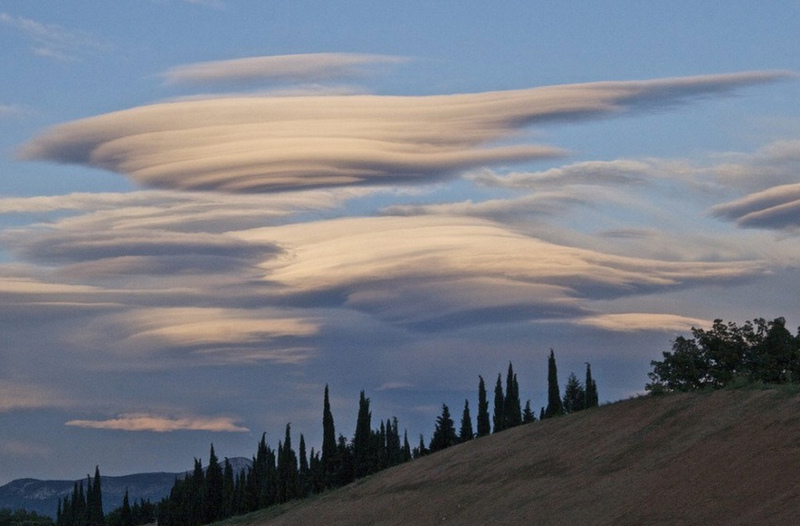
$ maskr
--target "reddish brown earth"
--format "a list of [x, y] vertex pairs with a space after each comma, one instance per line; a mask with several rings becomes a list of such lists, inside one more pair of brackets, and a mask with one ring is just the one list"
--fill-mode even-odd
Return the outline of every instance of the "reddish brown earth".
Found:
[[316, 525], [421, 525], [446, 524], [471, 525], [518, 524], [665, 525], [800, 524], [800, 395], [768, 390], [756, 391], [726, 391], [637, 398], [572, 415], [519, 427], [427, 456], [309, 500], [267, 510], [231, 521], [239, 526]]

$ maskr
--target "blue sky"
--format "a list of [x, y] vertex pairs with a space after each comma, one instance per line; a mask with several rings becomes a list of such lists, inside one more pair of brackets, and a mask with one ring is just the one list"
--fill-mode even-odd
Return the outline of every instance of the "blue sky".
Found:
[[513, 361], [523, 396], [537, 409], [545, 403], [547, 353], [554, 348], [563, 381], [590, 361], [604, 402], [641, 392], [650, 365], [677, 335], [718, 318], [735, 321], [783, 315], [795, 327], [799, 308], [800, 132], [797, 38], [800, 8], [796, 2], [582, 2], [566, 5], [543, 2], [406, 2], [399, 6], [370, 2], [139, 1], [134, 2], [8, 3], [0, 14], [0, 188], [0, 484], [19, 477], [80, 478], [98, 464], [104, 474], [186, 469], [214, 443], [220, 456], [250, 456], [262, 432], [276, 445], [286, 422], [318, 447], [323, 387], [330, 384], [338, 433], [353, 435], [359, 389], [371, 397], [374, 420], [397, 417], [413, 442], [430, 433], [442, 402], [458, 415], [466, 397], [475, 408], [479, 374], [492, 383]]

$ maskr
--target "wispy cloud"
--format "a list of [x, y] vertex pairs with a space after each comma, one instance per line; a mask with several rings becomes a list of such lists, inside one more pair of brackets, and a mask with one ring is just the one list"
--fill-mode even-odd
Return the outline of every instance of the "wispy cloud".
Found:
[[309, 83], [344, 79], [363, 76], [371, 67], [401, 64], [409, 59], [394, 56], [346, 53], [318, 53], [308, 54], [251, 57], [227, 60], [203, 62], [178, 66], [170, 69], [163, 74], [167, 84], [188, 83], [192, 84], [219, 83], [251, 83], [255, 81], [290, 83]]
[[27, 410], [44, 408], [63, 407], [70, 405], [69, 401], [62, 396], [54, 392], [48, 387], [10, 380], [0, 380], [0, 413], [18, 410]]
[[71, 420], [64, 424], [68, 426], [106, 430], [137, 431], [155, 432], [160, 433], [179, 431], [239, 432], [249, 432], [248, 428], [237, 425], [235, 419], [228, 417], [174, 417], [154, 415], [143, 413], [121, 414], [115, 418], [106, 420]]
[[0, 442], [0, 455], [8, 457], [29, 459], [34, 458], [44, 458], [49, 457], [53, 452], [51, 447], [28, 441], [7, 440]]
[[221, 0], [181, 0], [184, 2], [190, 4], [196, 5], [213, 8], [215, 9], [222, 10], [226, 8], [226, 4]]
[[788, 74], [771, 72], [752, 72], [735, 74], [645, 81], [609, 82], [546, 87], [524, 90], [425, 97], [355, 96], [283, 97], [259, 96], [195, 100], [145, 106], [57, 126], [27, 144], [19, 153], [22, 158], [81, 164], [123, 173], [141, 185], [182, 190], [211, 190], [240, 193], [364, 185], [425, 183], [452, 176], [462, 170], [563, 155], [563, 150], [551, 146], [524, 144], [491, 147], [492, 142], [508, 139], [525, 126], [557, 120], [585, 119], [688, 101], [699, 95], [721, 94], [739, 87], [782, 79]]
[[540, 172], [514, 172], [504, 175], [499, 175], [489, 170], [483, 170], [466, 175], [468, 178], [481, 185], [517, 189], [542, 189], [560, 187], [573, 184], [594, 185], [609, 185], [636, 184], [656, 177], [657, 171], [651, 163], [639, 160], [615, 160], [613, 161], [591, 161], [576, 163]]
[[21, 114], [23, 110], [19, 107], [14, 105], [4, 104], [0, 104], [0, 118], [9, 117], [15, 115]]
[[32, 42], [32, 51], [37, 55], [62, 61], [73, 61], [85, 55], [105, 52], [110, 48], [109, 44], [101, 41], [86, 32], [75, 30], [70, 30], [56, 24], [48, 24], [22, 17], [14, 16], [4, 12], [0, 16], [0, 22], [18, 31]]

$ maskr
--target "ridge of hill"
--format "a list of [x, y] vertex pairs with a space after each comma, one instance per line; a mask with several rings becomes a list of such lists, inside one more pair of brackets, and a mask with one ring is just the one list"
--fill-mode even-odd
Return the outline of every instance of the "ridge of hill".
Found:
[[800, 511], [800, 395], [774, 390], [726, 390], [707, 393], [688, 393], [641, 397], [519, 427], [453, 447], [382, 472], [339, 489], [305, 500], [278, 506], [226, 521], [227, 526], [337, 526], [370, 524], [375, 526], [452, 524], [467, 525], [506, 524], [638, 524], [794, 524]]
[[[12, 481], [0, 487], [0, 508], [7, 508], [13, 510], [22, 509], [55, 518], [59, 500], [72, 493], [75, 482], [86, 482], [85, 478], [77, 480], [41, 480], [26, 478]], [[154, 504], [169, 495], [176, 479], [186, 475], [189, 471], [176, 473], [143, 473], [120, 476], [105, 476], [101, 474], [101, 487], [103, 498], [103, 508], [106, 513], [122, 505], [125, 492], [129, 491], [129, 498], [131, 503], [141, 499], [148, 500]], [[251, 461], [245, 458], [238, 457], [229, 459], [235, 473], [244, 468], [249, 468]]]

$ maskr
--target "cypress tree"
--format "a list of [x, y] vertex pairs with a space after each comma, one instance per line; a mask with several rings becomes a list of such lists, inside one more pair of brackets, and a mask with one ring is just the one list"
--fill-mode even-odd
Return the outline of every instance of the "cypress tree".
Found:
[[586, 391], [574, 373], [570, 373], [567, 382], [563, 399], [563, 408], [565, 413], [570, 413], [582, 410], [585, 408]]
[[534, 422], [536, 419], [535, 415], [531, 408], [531, 404], [530, 400], [527, 400], [522, 416], [522, 423], [525, 424]]
[[442, 403], [442, 414], [437, 418], [436, 427], [430, 443], [429, 451], [433, 452], [441, 450], [456, 444], [457, 438], [454, 423], [451, 417], [448, 406]]
[[101, 478], [98, 465], [96, 467], [94, 478], [94, 508], [93, 515], [95, 520], [94, 524], [97, 526], [103, 526], [105, 522], [102, 499]]
[[502, 386], [501, 375], [498, 374], [494, 395], [494, 405], [493, 426], [494, 424], [493, 432], [496, 433], [503, 430], [505, 421], [504, 416], [504, 396]]
[[398, 419], [394, 416], [392, 420], [387, 420], [386, 427], [387, 431], [386, 440], [386, 445], [388, 466], [393, 466], [403, 462], [403, 454], [399, 431]]
[[123, 500], [120, 512], [120, 522], [119, 526], [133, 526], [131, 507], [130, 507], [128, 490], [126, 489]]
[[334, 421], [330, 406], [328, 385], [326, 383], [324, 394], [323, 423], [323, 437], [321, 455], [321, 461], [324, 472], [323, 478], [326, 486], [330, 487], [333, 483], [337, 466], [336, 454], [337, 450]]
[[82, 483], [76, 483], [74, 487], [72, 503], [72, 508], [73, 524], [76, 526], [86, 526], [87, 520], [87, 505]]
[[519, 389], [516, 375], [513, 371], [513, 366], [509, 362], [506, 384], [506, 390], [503, 407], [503, 430], [522, 424], [521, 413], [521, 405], [519, 397]]
[[223, 491], [224, 479], [224, 475], [214, 450], [213, 444], [211, 443], [208, 468], [207, 466], [203, 488], [203, 511], [204, 523], [214, 522], [221, 518], [224, 498]]
[[102, 502], [101, 481], [99, 471], [99, 467], [96, 467], [94, 480], [87, 474], [86, 508], [85, 523], [89, 526], [104, 526], [104, 515], [102, 507]]
[[586, 368], [585, 391], [586, 395], [585, 402], [585, 408], [597, 407], [599, 403], [598, 398], [597, 387], [595, 382], [592, 377], [590, 364], [586, 363]]
[[556, 362], [554, 356], [554, 352], [551, 348], [548, 363], [548, 404], [544, 414], [545, 419], [560, 415], [564, 413], [558, 382]]
[[336, 481], [337, 486], [342, 486], [352, 482], [355, 478], [355, 470], [353, 448], [351, 444], [348, 444], [347, 440], [344, 436], [340, 434], [337, 443], [337, 457], [340, 462], [340, 467], [337, 472]]
[[185, 514], [187, 526], [195, 526], [202, 524], [204, 511], [203, 502], [203, 489], [205, 482], [205, 477], [201, 459], [194, 458], [194, 469], [189, 484], [184, 484], [185, 492], [186, 511]]
[[474, 435], [470, 413], [469, 408], [468, 400], [465, 399], [465, 402], [461, 420], [459, 435], [459, 441], [463, 442], [474, 439]]
[[477, 436], [479, 437], [488, 435], [491, 433], [490, 424], [490, 419], [488, 411], [488, 403], [486, 390], [483, 377], [479, 375], [478, 398], [477, 431]]
[[355, 475], [356, 479], [362, 477], [369, 473], [369, 463], [371, 444], [371, 413], [369, 408], [370, 400], [365, 395], [363, 389], [360, 393], [359, 406], [356, 429], [353, 442], [353, 448]]
[[303, 498], [307, 496], [311, 493], [311, 471], [307, 457], [305, 439], [302, 433], [300, 437], [298, 454], [299, 458], [298, 483], [297, 482], [298, 497]]
[[414, 447], [413, 456], [414, 458], [418, 458], [427, 455], [429, 452], [425, 445], [423, 436], [420, 432], [419, 439], [419, 444], [415, 449]]
[[278, 479], [277, 498], [278, 502], [286, 502], [296, 498], [298, 494], [297, 488], [298, 480], [298, 475], [297, 458], [295, 453], [292, 449], [291, 440], [291, 431], [290, 424], [286, 424], [284, 444], [279, 443], [278, 456]]
[[221, 514], [221, 518], [227, 518], [236, 514], [235, 501], [235, 495], [236, 483], [232, 466], [228, 458], [226, 457], [224, 462], [223, 475], [223, 484], [222, 488], [223, 496], [223, 500]]

